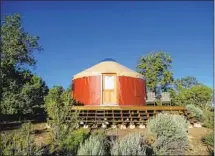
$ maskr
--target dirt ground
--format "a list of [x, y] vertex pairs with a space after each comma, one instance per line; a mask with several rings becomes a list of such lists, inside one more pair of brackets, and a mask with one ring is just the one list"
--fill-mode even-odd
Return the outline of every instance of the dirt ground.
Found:
[[190, 145], [191, 146], [189, 152], [188, 150], [187, 154], [192, 155], [208, 155], [208, 151], [207, 146], [204, 145], [201, 140], [203, 136], [204, 136], [211, 132], [212, 131], [211, 129], [207, 129], [207, 128], [202, 127], [200, 128], [190, 128], [188, 132], [189, 136], [187, 137], [189, 137]]
[[147, 134], [147, 129], [146, 128], [142, 129], [137, 128], [133, 129], [132, 129], [126, 128], [128, 129], [109, 129], [107, 130], [107, 134], [111, 136], [112, 134], [113, 136], [116, 135], [120, 138], [122, 138], [132, 132], [140, 132], [145, 135]]
[[35, 124], [34, 123], [33, 128], [35, 132], [35, 143], [38, 145], [47, 145], [51, 143], [51, 131], [48, 127], [47, 129], [47, 124], [45, 123], [37, 123], [39, 124]]

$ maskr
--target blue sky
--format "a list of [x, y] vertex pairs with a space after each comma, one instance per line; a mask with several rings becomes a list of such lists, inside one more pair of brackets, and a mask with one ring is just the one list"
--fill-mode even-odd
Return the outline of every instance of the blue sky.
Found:
[[174, 73], [174, 78], [180, 78], [186, 76], [195, 76], [201, 82], [211, 87], [213, 86], [213, 1], [199, 2], [195, 1], [191, 2], [180, 1], [169, 2], [147, 1], [125, 2], [121, 1], [117, 2], [48, 2], [37, 2], [4, 2], [2, 6], [4, 14], [19, 13], [23, 16], [23, 26], [27, 32], [33, 35], [38, 35], [40, 38], [40, 43], [44, 49], [44, 51], [35, 55], [38, 62], [34, 71], [45, 80], [49, 87], [56, 85], [62, 85], [67, 88], [71, 82], [73, 75], [87, 68], [105, 58], [111, 57], [120, 63], [130, 68], [135, 69], [138, 58], [145, 55], [149, 52], [162, 50], [170, 54], [173, 59], [172, 70]]

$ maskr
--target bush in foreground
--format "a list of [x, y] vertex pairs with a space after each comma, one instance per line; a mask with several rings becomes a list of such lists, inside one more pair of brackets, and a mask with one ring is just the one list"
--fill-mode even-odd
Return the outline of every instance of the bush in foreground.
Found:
[[186, 148], [187, 150], [188, 144], [188, 133], [187, 135], [188, 128], [188, 124], [186, 120], [183, 116], [177, 115], [163, 114], [161, 113], [149, 120], [147, 126], [149, 135], [153, 135], [156, 137], [156, 141], [153, 145], [154, 152], [158, 155], [184, 155]]
[[214, 145], [214, 132], [212, 132], [210, 133], [204, 137], [202, 139], [203, 143], [205, 143], [205, 144], [213, 147]]
[[78, 126], [78, 113], [76, 112], [71, 113], [70, 110], [71, 104], [72, 106], [73, 98], [72, 100], [70, 89], [64, 90], [64, 88], [60, 86], [55, 86], [51, 89], [50, 89], [48, 94], [45, 98], [45, 108], [47, 112], [49, 120], [48, 121], [51, 127], [52, 133], [53, 143], [54, 141], [56, 145], [62, 144], [60, 143], [67, 138]]
[[77, 154], [77, 151], [80, 144], [84, 142], [84, 141], [89, 135], [89, 129], [85, 129], [82, 128], [75, 130], [69, 135], [68, 135], [66, 139], [61, 142], [60, 146], [61, 148], [64, 152], [65, 153], [69, 153], [73, 155]]
[[214, 112], [212, 111], [206, 110], [208, 111], [204, 111], [203, 121], [204, 119], [203, 126], [205, 127], [213, 129], [214, 125]]
[[202, 142], [208, 146], [208, 150], [210, 156], [211, 154], [211, 156], [214, 155], [214, 132], [212, 132], [202, 138]]
[[141, 133], [130, 133], [129, 135], [125, 136], [122, 140], [118, 140], [114, 142], [112, 147], [111, 150], [111, 155], [144, 155], [146, 154], [146, 150], [145, 139], [142, 135]]
[[3, 155], [40, 155], [44, 154], [44, 152], [42, 148], [36, 146], [34, 142], [34, 138], [32, 134], [31, 123], [24, 123], [21, 128], [21, 129], [15, 131], [11, 133], [11, 132], [3, 134], [3, 132], [0, 137], [1, 145], [1, 151], [0, 153]]
[[77, 153], [79, 155], [105, 155], [107, 154], [106, 147], [105, 148], [106, 144], [106, 141], [104, 136], [98, 135], [92, 135], [83, 143], [81, 143]]
[[190, 104], [186, 106], [186, 109], [193, 115], [191, 116], [197, 117], [195, 118], [199, 121], [202, 121], [203, 119], [203, 111], [198, 107], [192, 104]]

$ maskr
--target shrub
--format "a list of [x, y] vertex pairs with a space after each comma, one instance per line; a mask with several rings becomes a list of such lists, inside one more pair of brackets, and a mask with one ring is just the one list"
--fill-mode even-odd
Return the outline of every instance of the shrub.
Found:
[[156, 154], [159, 155], [183, 155], [188, 146], [188, 133], [187, 135], [188, 128], [188, 124], [186, 120], [183, 116], [177, 115], [173, 115], [161, 113], [149, 120], [147, 126], [148, 132], [150, 135], [154, 135], [156, 138], [154, 145], [153, 143], [153, 148]]
[[202, 138], [202, 142], [205, 144], [209, 146], [208, 149], [209, 155], [212, 155], [210, 156], [214, 155], [214, 148], [213, 150], [214, 146], [214, 132], [212, 132]]
[[202, 84], [198, 84], [200, 85], [195, 85], [190, 88], [186, 88], [180, 87], [180, 89], [178, 88], [176, 93], [171, 94], [173, 99], [173, 103], [180, 106], [185, 106], [190, 103], [191, 104], [195, 104], [193, 105], [197, 106], [203, 110], [204, 109], [208, 106], [205, 104], [212, 100], [212, 93], [213, 93], [211, 88]]
[[92, 135], [83, 143], [81, 143], [77, 153], [79, 155], [106, 155], [107, 153], [106, 149], [105, 151], [106, 142], [105, 137], [100, 135]]
[[145, 155], [146, 153], [146, 149], [145, 140], [141, 133], [130, 133], [129, 135], [125, 136], [122, 140], [118, 140], [114, 142], [111, 151], [111, 155]]
[[214, 132], [212, 132], [202, 138], [203, 143], [205, 143], [205, 144], [213, 147], [214, 145]]
[[203, 125], [204, 127], [211, 128], [211, 130], [214, 126], [214, 112], [212, 111], [204, 111], [203, 122], [204, 120]]
[[69, 135], [68, 135], [66, 139], [62, 141], [60, 145], [62, 149], [64, 152], [65, 153], [69, 153], [73, 155], [75, 155], [77, 152], [79, 145], [79, 144], [83, 143], [86, 138], [87, 138], [89, 134], [89, 130], [87, 129], [80, 128], [82, 129], [75, 130]]
[[4, 155], [41, 155], [43, 154], [43, 150], [39, 147], [36, 146], [34, 142], [34, 138], [32, 134], [31, 135], [32, 130], [31, 127], [31, 123], [24, 123], [20, 129], [12, 132], [1, 134], [0, 139], [1, 137], [1, 154]]
[[190, 104], [186, 106], [186, 109], [190, 112], [192, 116], [197, 117], [195, 118], [199, 121], [202, 121], [203, 119], [203, 111], [199, 108], [196, 106], [192, 104]]
[[[71, 93], [70, 89], [64, 90], [63, 87], [59, 86], [56, 86], [51, 89], [50, 89], [48, 94], [45, 98], [45, 106], [49, 119], [52, 119], [48, 121], [51, 126], [52, 130], [52, 132], [53, 144], [60, 145], [62, 141], [66, 139], [72, 132], [72, 131], [76, 129], [78, 125], [78, 112], [74, 112], [72, 113], [70, 108], [72, 104], [73, 100], [71, 97]], [[67, 119], [70, 118], [69, 120]]]

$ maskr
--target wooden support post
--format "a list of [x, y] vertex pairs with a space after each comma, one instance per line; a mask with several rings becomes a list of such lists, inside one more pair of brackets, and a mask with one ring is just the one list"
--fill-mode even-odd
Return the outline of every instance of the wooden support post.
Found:
[[148, 112], [146, 110], [147, 117], [147, 121], [149, 118], [150, 117]]
[[97, 128], [99, 126], [97, 124], [93, 124], [92, 128]]
[[129, 110], [130, 120], [131, 121], [133, 121], [132, 115], [132, 111]]
[[121, 109], [120, 113], [121, 117], [121, 121], [123, 122], [123, 113]]
[[112, 110], [112, 115], [113, 121], [115, 121], [114, 116], [114, 110]]
[[87, 110], [86, 120], [86, 124], [88, 120], [88, 115], [89, 111]]
[[115, 128], [116, 128], [118, 127], [114, 124], [110, 127]]
[[97, 111], [96, 109], [94, 119], [96, 123], [97, 121]]

